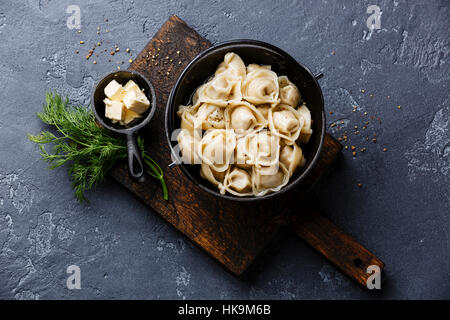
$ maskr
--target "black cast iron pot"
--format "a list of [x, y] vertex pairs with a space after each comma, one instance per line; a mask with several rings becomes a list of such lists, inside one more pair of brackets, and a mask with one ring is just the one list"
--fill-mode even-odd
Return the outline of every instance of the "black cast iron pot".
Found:
[[[216, 45], [202, 52], [194, 59], [190, 63], [181, 74], [172, 90], [168, 100], [165, 118], [165, 125], [166, 135], [174, 161], [173, 165], [178, 165], [184, 174], [195, 184], [205, 191], [222, 198], [238, 201], [253, 201], [271, 198], [281, 194], [291, 189], [304, 179], [316, 163], [322, 147], [325, 131], [325, 121], [324, 102], [322, 92], [317, 80], [321, 78], [322, 74], [315, 75], [306, 67], [295, 60], [288, 54], [282, 50], [270, 44], [254, 40], [230, 40]], [[196, 89], [214, 74], [219, 64], [223, 61], [224, 57], [227, 52], [233, 52], [239, 55], [246, 65], [253, 63], [272, 66], [272, 70], [279, 75], [286, 75], [298, 88], [302, 97], [311, 112], [313, 134], [308, 144], [301, 146], [306, 159], [306, 165], [298, 169], [290, 179], [288, 184], [279, 191], [259, 197], [239, 197], [229, 194], [222, 195], [215, 186], [200, 176], [200, 165], [183, 164], [178, 153], [174, 148], [178, 143], [176, 139], [172, 139], [172, 134], [175, 130], [180, 128], [180, 120], [177, 115], [178, 105], [187, 105]]]

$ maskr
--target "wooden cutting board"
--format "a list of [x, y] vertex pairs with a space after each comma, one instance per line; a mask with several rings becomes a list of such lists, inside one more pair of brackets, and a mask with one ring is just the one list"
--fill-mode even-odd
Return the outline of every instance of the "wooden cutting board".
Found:
[[372, 254], [303, 202], [304, 196], [340, 153], [342, 146], [328, 134], [325, 138], [322, 152], [315, 167], [304, 181], [290, 192], [275, 198], [255, 203], [240, 203], [217, 198], [203, 191], [192, 183], [177, 167], [171, 169], [166, 166], [170, 163], [170, 151], [165, 137], [164, 126], [164, 114], [168, 97], [177, 78], [190, 61], [198, 54], [211, 46], [210, 42], [202, 37], [176, 16], [172, 16], [161, 28], [132, 63], [130, 69], [139, 71], [149, 79], [155, 87], [157, 99], [156, 112], [148, 127], [140, 133], [145, 139], [146, 147], [150, 154], [163, 168], [169, 193], [169, 202], [163, 199], [159, 183], [151, 177], [140, 183], [134, 181], [128, 176], [126, 164], [122, 163], [113, 168], [111, 175], [171, 224], [236, 275], [242, 274], [283, 225], [289, 226], [305, 241], [320, 252], [349, 276], [365, 286], [368, 275], [365, 271], [368, 265], [375, 264], [383, 268], [384, 264]]

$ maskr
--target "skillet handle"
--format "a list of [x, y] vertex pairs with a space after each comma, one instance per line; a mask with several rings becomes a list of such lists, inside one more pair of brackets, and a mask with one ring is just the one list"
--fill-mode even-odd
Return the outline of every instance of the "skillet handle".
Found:
[[305, 207], [305, 210], [289, 217], [285, 224], [290, 228], [303, 240], [323, 255], [331, 262], [338, 267], [341, 271], [364, 287], [368, 289], [367, 282], [374, 271], [373, 267], [368, 266], [375, 266], [379, 268], [380, 276], [382, 276], [382, 271], [385, 265], [381, 260], [368, 250], [335, 225], [325, 217], [321, 215], [319, 211], [310, 207]]
[[144, 181], [144, 167], [140, 149], [139, 148], [136, 141], [136, 135], [133, 133], [131, 133], [126, 135], [127, 142], [128, 164], [129, 173], [133, 179], [137, 180], [140, 182]]

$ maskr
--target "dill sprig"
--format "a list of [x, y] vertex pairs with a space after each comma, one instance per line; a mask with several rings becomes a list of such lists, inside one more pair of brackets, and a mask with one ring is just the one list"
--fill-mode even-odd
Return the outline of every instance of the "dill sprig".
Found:
[[[91, 110], [82, 106], [68, 106], [68, 97], [64, 100], [56, 93], [47, 93], [43, 111], [37, 114], [38, 118], [45, 123], [56, 128], [58, 135], [48, 131], [43, 131], [37, 135], [28, 135], [29, 139], [39, 145], [41, 155], [43, 160], [49, 163], [49, 169], [55, 169], [67, 163], [70, 164], [69, 173], [72, 179], [72, 183], [77, 198], [81, 201], [86, 201], [84, 193], [93, 187], [104, 178], [115, 162], [127, 158], [127, 150], [123, 139], [114, 135], [110, 131], [98, 126]], [[144, 140], [138, 136], [138, 145], [142, 153], [143, 158], [148, 167], [147, 173], [160, 181], [162, 186], [164, 199], [168, 200], [168, 193], [161, 167], [144, 151]], [[48, 152], [44, 145], [52, 143], [52, 151]]]

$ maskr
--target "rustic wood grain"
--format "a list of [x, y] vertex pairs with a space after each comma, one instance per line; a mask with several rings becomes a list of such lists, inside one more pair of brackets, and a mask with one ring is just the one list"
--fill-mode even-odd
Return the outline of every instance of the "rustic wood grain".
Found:
[[[111, 172], [112, 176], [157, 212], [166, 220], [195, 243], [201, 247], [233, 273], [241, 275], [284, 223], [286, 215], [293, 208], [300, 208], [304, 196], [320, 175], [324, 173], [340, 152], [342, 146], [328, 134], [325, 138], [322, 152], [315, 167], [304, 181], [290, 192], [279, 197], [255, 203], [241, 203], [220, 199], [202, 191], [183, 175], [179, 168], [169, 169], [170, 153], [164, 133], [164, 114], [168, 97], [171, 89], [180, 73], [197, 54], [211, 46], [211, 43], [203, 38], [176, 16], [172, 16], [163, 26], [132, 63], [130, 69], [137, 70], [146, 76], [154, 85], [157, 98], [157, 107], [154, 117], [143, 133], [147, 149], [151, 155], [164, 169], [165, 178], [169, 192], [169, 202], [163, 199], [159, 183], [149, 177], [144, 183], [135, 183], [128, 175], [126, 165], [122, 163], [117, 165]], [[328, 231], [320, 230], [320, 237]], [[331, 259], [336, 259], [334, 255], [325, 255]]]
[[364, 287], [366, 287], [368, 279], [372, 273], [367, 273], [367, 268], [372, 265], [377, 265], [382, 272], [384, 265], [382, 261], [323, 216], [315, 208], [309, 207], [304, 209], [301, 214], [293, 215], [286, 220], [286, 225], [290, 228], [301, 238], [311, 246], [332, 262], [349, 277], [355, 280]]

